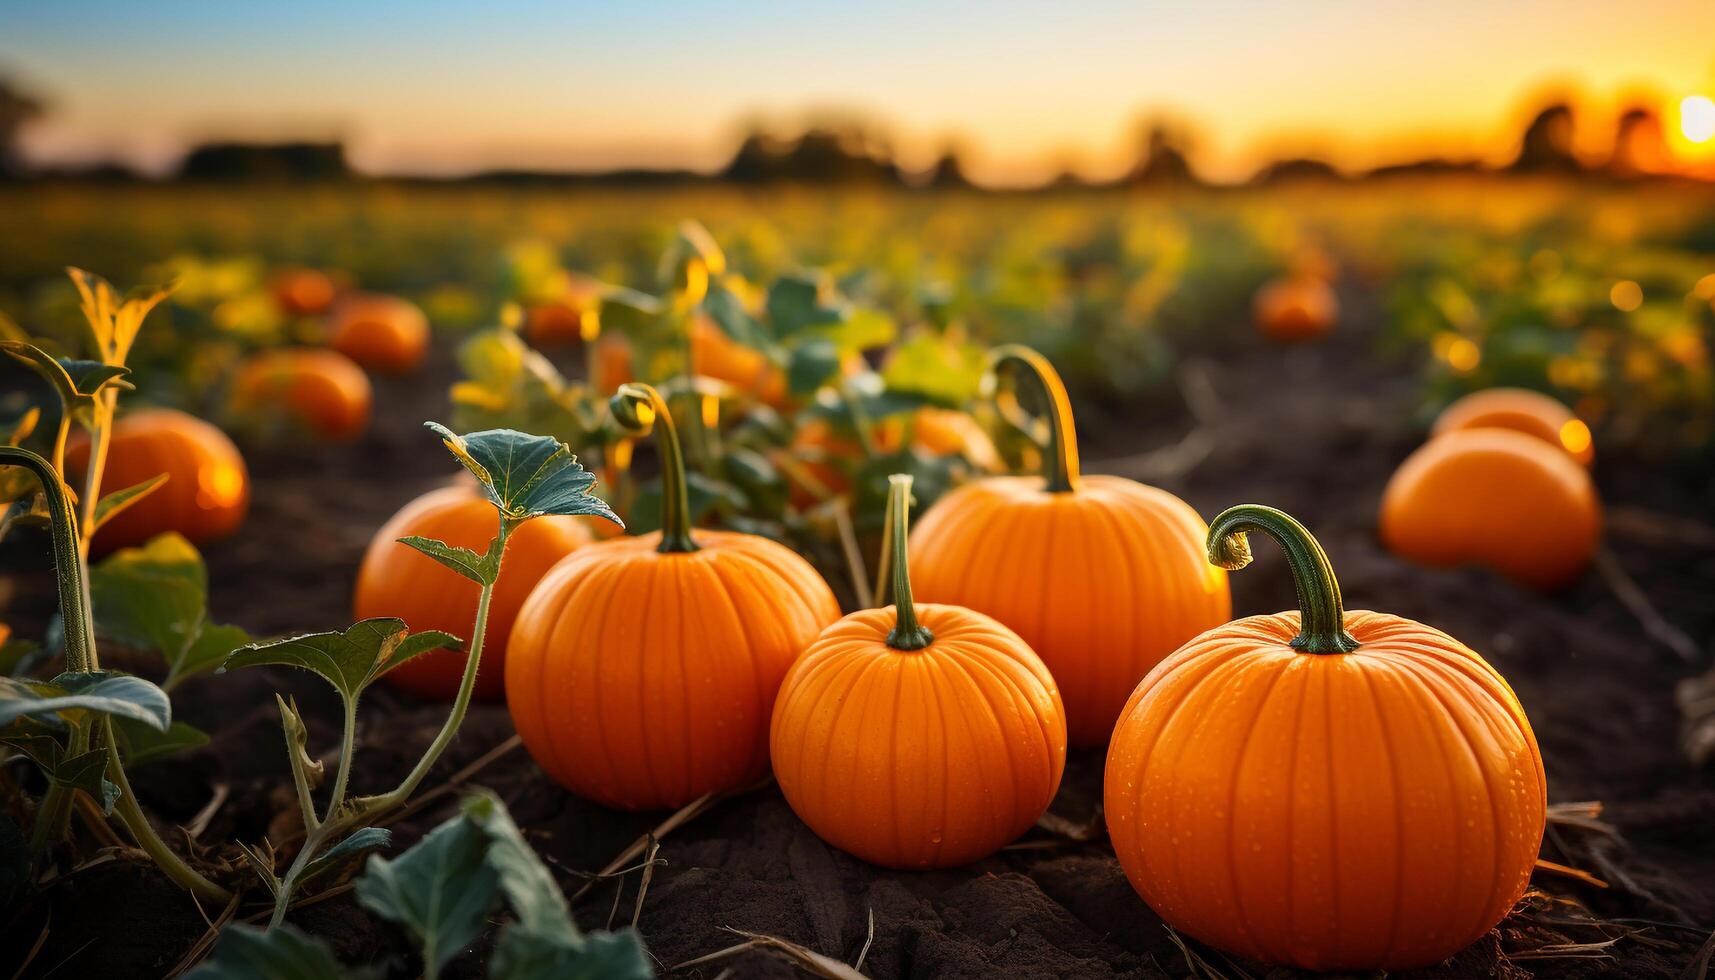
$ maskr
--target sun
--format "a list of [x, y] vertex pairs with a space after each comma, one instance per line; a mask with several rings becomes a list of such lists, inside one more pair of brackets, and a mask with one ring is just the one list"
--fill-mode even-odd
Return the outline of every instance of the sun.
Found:
[[1715, 139], [1715, 100], [1703, 95], [1692, 95], [1680, 100], [1680, 131], [1685, 139], [1694, 144], [1703, 144]]

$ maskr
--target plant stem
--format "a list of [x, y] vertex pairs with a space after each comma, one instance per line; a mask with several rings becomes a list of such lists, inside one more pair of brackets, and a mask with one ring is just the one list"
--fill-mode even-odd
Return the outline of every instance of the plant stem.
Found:
[[1206, 541], [1209, 562], [1232, 571], [1248, 566], [1252, 558], [1246, 532], [1261, 531], [1274, 539], [1285, 550], [1294, 581], [1301, 614], [1301, 632], [1289, 643], [1293, 649], [1310, 654], [1344, 654], [1357, 649], [1360, 644], [1345, 628], [1340, 588], [1327, 555], [1312, 534], [1296, 520], [1278, 509], [1252, 504], [1233, 506], [1217, 516], [1211, 524]]
[[1068, 395], [1062, 380], [1050, 362], [1038, 352], [1023, 345], [1009, 344], [996, 348], [991, 355], [991, 374], [1010, 366], [1031, 377], [1044, 399], [1049, 427], [1048, 443], [1044, 453], [1044, 474], [1049, 492], [1073, 492], [1078, 489], [1080, 478], [1078, 449], [1074, 422]]
[[930, 645], [934, 639], [932, 631], [918, 621], [914, 605], [908, 567], [908, 525], [912, 478], [909, 474], [890, 475], [887, 517], [891, 545], [892, 579], [896, 608], [896, 624], [885, 639], [889, 647], [904, 651], [920, 650]]
[[167, 876], [200, 899], [220, 904], [230, 901], [231, 892], [206, 878], [193, 869], [157, 835], [137, 801], [122, 764], [111, 729], [111, 720], [104, 719], [102, 723], [108, 752], [107, 778], [121, 790], [115, 805], [115, 813], [130, 832], [138, 844]]
[[629, 383], [621, 386], [610, 401], [610, 409], [618, 421], [629, 429], [646, 433], [653, 427], [656, 432], [661, 463], [662, 501], [661, 542], [657, 550], [662, 553], [688, 553], [700, 550], [692, 535], [684, 457], [678, 434], [668, 407], [659, 392], [652, 386], [642, 383]]
[[90, 451], [85, 476], [85, 484], [81, 500], [80, 543], [80, 554], [87, 559], [95, 524], [95, 517], [110, 441], [110, 435], [116, 411], [117, 392], [108, 387], [96, 393], [92, 410]]
[[60, 475], [47, 460], [32, 451], [18, 447], [0, 446], [0, 464], [24, 466], [36, 476], [41, 486], [48, 508], [57, 582], [65, 636], [65, 667], [68, 672], [88, 672], [98, 669], [87, 580], [79, 533], [80, 522], [73, 510], [68, 489]]

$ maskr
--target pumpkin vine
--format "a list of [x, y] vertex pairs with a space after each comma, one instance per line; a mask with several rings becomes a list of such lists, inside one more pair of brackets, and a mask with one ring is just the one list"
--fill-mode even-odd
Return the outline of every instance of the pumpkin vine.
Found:
[[662, 500], [661, 540], [658, 551], [662, 553], [688, 553], [701, 550], [693, 537], [684, 457], [677, 430], [665, 401], [655, 387], [642, 383], [628, 383], [621, 386], [610, 400], [610, 409], [616, 420], [627, 429], [645, 435], [656, 428], [661, 462]]
[[1243, 569], [1253, 559], [1246, 532], [1261, 531], [1274, 539], [1286, 553], [1300, 607], [1302, 629], [1290, 642], [1292, 649], [1311, 654], [1344, 654], [1356, 650], [1360, 644], [1345, 628], [1341, 591], [1328, 557], [1314, 536], [1299, 522], [1281, 510], [1261, 505], [1245, 504], [1226, 509], [1211, 522], [1206, 545], [1210, 563], [1229, 570]]
[[1060, 377], [1050, 362], [1038, 352], [1024, 345], [1010, 344], [995, 348], [991, 356], [990, 379], [995, 379], [1004, 371], [1010, 369], [1031, 378], [1043, 398], [1048, 426], [1048, 439], [1044, 454], [1043, 467], [1047, 490], [1054, 493], [1075, 492], [1081, 482], [1076, 432], [1068, 394]]

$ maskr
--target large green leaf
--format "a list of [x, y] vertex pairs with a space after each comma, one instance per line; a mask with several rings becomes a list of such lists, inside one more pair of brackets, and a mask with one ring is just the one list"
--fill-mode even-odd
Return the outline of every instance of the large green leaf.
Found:
[[787, 274], [770, 285], [766, 299], [767, 312], [775, 334], [783, 339], [806, 328], [841, 323], [845, 318], [845, 311], [839, 305], [823, 301], [823, 278], [813, 274]]
[[983, 349], [975, 345], [951, 341], [932, 332], [924, 331], [916, 334], [894, 348], [882, 372], [883, 381], [888, 389], [919, 394], [941, 406], [963, 409], [979, 395], [988, 360]]
[[742, 344], [759, 349], [765, 349], [772, 340], [766, 327], [751, 316], [738, 296], [719, 281], [710, 282], [708, 292], [703, 301], [703, 309], [714, 323], [732, 339]]
[[521, 521], [544, 515], [595, 515], [624, 526], [604, 501], [588, 492], [596, 479], [578, 463], [566, 444], [547, 436], [536, 436], [508, 429], [485, 430], [461, 436], [438, 424], [430, 421], [426, 425], [441, 436], [446, 446], [478, 480], [486, 497], [511, 521]]
[[233, 652], [225, 661], [225, 669], [264, 665], [288, 666], [311, 671], [326, 679], [349, 701], [382, 674], [414, 656], [439, 648], [459, 648], [463, 643], [456, 637], [437, 631], [409, 634], [407, 625], [399, 618], [374, 618], [361, 621], [343, 631], [317, 633], [246, 645]]
[[489, 838], [480, 825], [458, 817], [433, 830], [417, 844], [393, 860], [371, 855], [354, 891], [362, 906], [404, 928], [417, 941], [427, 973], [431, 976], [480, 935], [497, 892], [498, 874], [488, 862]]
[[788, 389], [793, 395], [810, 395], [835, 379], [840, 371], [842, 358], [839, 348], [831, 341], [817, 338], [798, 345], [791, 350], [787, 370]]
[[46, 721], [58, 719], [65, 712], [86, 711], [136, 720], [165, 731], [171, 723], [171, 705], [166, 693], [148, 681], [137, 677], [106, 672], [61, 674], [48, 683], [0, 677], [0, 725], [7, 725], [22, 717]]
[[240, 924], [230, 924], [223, 930], [211, 958], [184, 975], [187, 980], [360, 980], [378, 975], [370, 968], [353, 968], [342, 965], [324, 943], [299, 931], [287, 923], [267, 930]]
[[169, 669], [165, 685], [171, 687], [186, 677], [217, 668], [233, 650], [249, 642], [249, 634], [237, 627], [212, 625], [206, 617], [207, 573], [199, 552], [185, 539], [174, 532], [158, 536], [140, 548], [121, 549], [91, 571], [91, 589], [98, 630], [122, 643], [160, 653]]

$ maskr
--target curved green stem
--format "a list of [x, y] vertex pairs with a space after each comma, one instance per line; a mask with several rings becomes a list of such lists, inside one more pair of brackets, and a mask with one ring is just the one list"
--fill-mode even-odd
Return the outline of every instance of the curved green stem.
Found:
[[1069, 398], [1062, 380], [1050, 362], [1038, 352], [1024, 345], [1010, 344], [993, 349], [990, 361], [990, 374], [996, 375], [1009, 366], [1031, 377], [1044, 399], [1049, 427], [1049, 440], [1044, 453], [1044, 474], [1049, 492], [1073, 492], [1078, 489], [1080, 477], [1077, 439]]
[[646, 435], [653, 429], [656, 433], [661, 462], [662, 492], [662, 537], [658, 550], [662, 553], [688, 553], [700, 550], [692, 535], [684, 457], [679, 437], [668, 407], [659, 392], [648, 384], [634, 382], [622, 385], [610, 400], [610, 409], [616, 420], [627, 429]]
[[1275, 539], [1287, 555], [1301, 612], [1301, 631], [1289, 644], [1300, 652], [1315, 654], [1344, 654], [1359, 648], [1360, 643], [1345, 629], [1341, 591], [1327, 555], [1312, 534], [1296, 520], [1280, 510], [1262, 505], [1248, 504], [1231, 507], [1216, 517], [1210, 527], [1206, 541], [1209, 562], [1232, 571], [1248, 566], [1252, 558], [1247, 536], [1248, 531], [1260, 531]]
[[65, 667], [68, 672], [89, 672], [99, 668], [93, 634], [93, 624], [82, 545], [79, 533], [80, 522], [72, 506], [69, 492], [60, 475], [45, 458], [29, 450], [18, 447], [0, 446], [0, 464], [23, 466], [34, 474], [42, 487], [48, 510], [60, 603], [64, 622]]
[[107, 777], [121, 790], [115, 805], [115, 813], [140, 846], [166, 875], [200, 899], [220, 904], [230, 901], [232, 895], [228, 890], [210, 881], [192, 868], [158, 836], [137, 801], [124, 770], [112, 733], [110, 721], [104, 721], [108, 756]]
[[889, 491], [887, 507], [887, 532], [892, 564], [892, 584], [896, 608], [896, 624], [885, 639], [889, 647], [904, 651], [921, 650], [934, 641], [933, 632], [917, 620], [908, 568], [908, 522], [913, 478], [907, 474], [894, 474], [889, 477]]
[[95, 527], [95, 513], [99, 500], [117, 404], [117, 392], [109, 387], [95, 394], [90, 429], [91, 435], [84, 490], [81, 500], [80, 553], [87, 559]]

